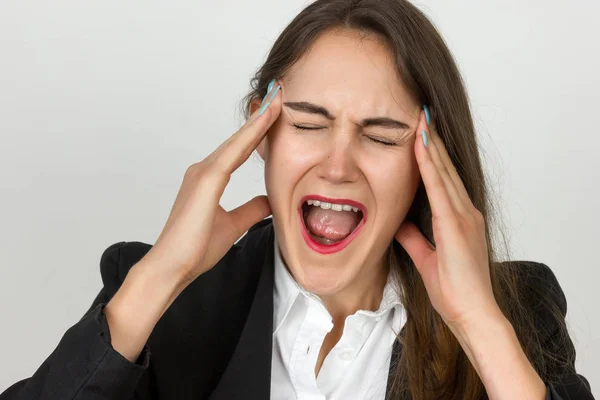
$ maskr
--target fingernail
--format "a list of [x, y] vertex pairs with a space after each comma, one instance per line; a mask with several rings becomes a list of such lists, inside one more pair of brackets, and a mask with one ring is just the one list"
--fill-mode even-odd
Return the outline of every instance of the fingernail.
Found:
[[259, 111], [259, 116], [263, 114], [266, 109], [271, 103], [271, 101], [272, 101], [279, 90], [280, 89], [280, 85], [278, 85], [276, 89], [273, 92], [268, 102], [263, 105]]
[[261, 105], [264, 104], [266, 98], [273, 88], [273, 87], [275, 83], [275, 79], [274, 79], [270, 81], [267, 88], [267, 92], [263, 99], [261, 103]]
[[428, 141], [427, 132], [424, 130], [422, 130], [422, 134], [423, 142], [426, 148], [428, 145]]
[[426, 122], [429, 127], [430, 124], [430, 115], [429, 110], [427, 106], [428, 105], [423, 105], [424, 113], [425, 111]]

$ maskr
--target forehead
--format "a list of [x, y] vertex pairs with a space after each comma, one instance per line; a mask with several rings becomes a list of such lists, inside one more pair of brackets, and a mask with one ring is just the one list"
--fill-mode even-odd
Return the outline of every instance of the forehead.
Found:
[[311, 101], [325, 106], [335, 115], [345, 112], [356, 114], [357, 118], [374, 113], [390, 116], [410, 115], [418, 110], [418, 106], [401, 81], [393, 56], [384, 44], [373, 36], [367, 36], [358, 32], [346, 30], [329, 31], [318, 38], [311, 47], [290, 69], [282, 80], [287, 101]]

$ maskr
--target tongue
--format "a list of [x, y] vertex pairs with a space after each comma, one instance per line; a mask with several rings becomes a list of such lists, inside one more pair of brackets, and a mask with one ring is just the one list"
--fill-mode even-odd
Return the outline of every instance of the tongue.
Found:
[[351, 211], [339, 211], [327, 210], [314, 206], [310, 206], [306, 218], [306, 224], [309, 232], [316, 236], [322, 237], [334, 241], [341, 241], [351, 234], [360, 221], [358, 213]]

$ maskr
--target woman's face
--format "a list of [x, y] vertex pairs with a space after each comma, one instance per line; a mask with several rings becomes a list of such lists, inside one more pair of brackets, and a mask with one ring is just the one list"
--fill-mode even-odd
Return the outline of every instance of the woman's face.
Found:
[[[383, 257], [397, 230], [411, 206], [420, 178], [414, 154], [414, 142], [420, 107], [407, 92], [399, 80], [392, 57], [381, 43], [346, 30], [324, 34], [280, 81], [283, 103], [281, 114], [258, 149], [265, 162], [265, 178], [267, 193], [272, 209], [275, 232], [282, 257], [297, 281], [306, 289], [322, 296], [345, 292], [363, 291], [383, 274]], [[345, 211], [343, 204], [363, 211]], [[323, 201], [340, 205], [329, 208]], [[322, 201], [320, 205], [314, 206], [314, 200]], [[305, 200], [313, 200], [309, 206]]]

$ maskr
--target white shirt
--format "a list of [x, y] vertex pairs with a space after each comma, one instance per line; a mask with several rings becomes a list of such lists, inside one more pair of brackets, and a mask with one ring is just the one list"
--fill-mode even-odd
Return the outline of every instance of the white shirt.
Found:
[[342, 337], [326, 357], [316, 379], [314, 370], [323, 340], [333, 327], [332, 318], [319, 297], [303, 289], [294, 279], [284, 265], [275, 241], [274, 325], [271, 380], [271, 399], [325, 400], [350, 399], [384, 399], [385, 395], [393, 344], [406, 319], [406, 314], [389, 279], [384, 289], [381, 304], [377, 311], [360, 310], [346, 318]]

